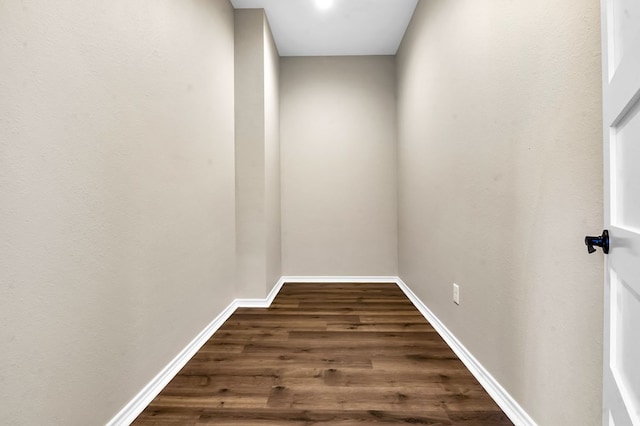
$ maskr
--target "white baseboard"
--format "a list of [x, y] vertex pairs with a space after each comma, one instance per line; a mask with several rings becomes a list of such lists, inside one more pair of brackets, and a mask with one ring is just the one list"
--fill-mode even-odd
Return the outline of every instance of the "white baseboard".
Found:
[[500, 384], [456, 337], [411, 290], [399, 277], [396, 277], [396, 282], [400, 288], [455, 353], [513, 423], [517, 426], [536, 426], [535, 422], [526, 412]]
[[234, 302], [236, 307], [251, 308], [265, 308], [269, 307], [282, 287], [285, 282], [286, 282], [285, 277], [281, 277], [272, 289], [265, 299], [236, 299]]
[[135, 419], [183, 367], [232, 314], [236, 308], [234, 302], [232, 302], [201, 332], [162, 370], [128, 403], [107, 424], [107, 426], [118, 426], [131, 424]]
[[283, 276], [281, 280], [284, 282], [311, 283], [396, 283], [399, 277], [391, 276]]
[[119, 426], [130, 425], [137, 417], [177, 374], [196, 353], [211, 337], [235, 311], [238, 307], [268, 307], [278, 293], [285, 281], [282, 277], [276, 284], [265, 299], [235, 299], [165, 367], [130, 401], [108, 422], [106, 426]]
[[434, 328], [516, 426], [537, 426], [534, 421], [500, 384], [410, 289], [399, 277], [395, 276], [282, 276], [265, 299], [236, 299], [226, 308], [200, 333], [117, 414], [108, 422], [107, 426], [129, 425], [163, 389], [180, 370], [211, 337], [233, 313], [238, 307], [249, 307], [264, 308], [270, 305], [284, 284], [288, 282], [313, 283], [396, 283], [399, 287]]

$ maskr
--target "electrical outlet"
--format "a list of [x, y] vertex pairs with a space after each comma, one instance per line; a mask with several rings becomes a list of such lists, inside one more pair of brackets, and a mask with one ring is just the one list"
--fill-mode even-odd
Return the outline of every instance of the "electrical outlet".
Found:
[[454, 303], [458, 305], [460, 304], [459, 291], [459, 285], [455, 283], [453, 283], [453, 299]]

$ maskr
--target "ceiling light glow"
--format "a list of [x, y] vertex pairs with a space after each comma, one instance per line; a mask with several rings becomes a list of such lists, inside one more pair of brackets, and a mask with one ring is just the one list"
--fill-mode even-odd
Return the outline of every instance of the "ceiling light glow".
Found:
[[316, 6], [320, 9], [329, 9], [333, 4], [333, 0], [315, 0]]

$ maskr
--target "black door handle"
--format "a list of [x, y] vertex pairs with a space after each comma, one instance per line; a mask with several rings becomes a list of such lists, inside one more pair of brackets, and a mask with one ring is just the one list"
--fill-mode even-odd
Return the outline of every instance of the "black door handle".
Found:
[[609, 235], [608, 230], [604, 230], [601, 236], [585, 236], [585, 244], [590, 254], [596, 252], [595, 246], [601, 247], [604, 253], [607, 254], [609, 253]]

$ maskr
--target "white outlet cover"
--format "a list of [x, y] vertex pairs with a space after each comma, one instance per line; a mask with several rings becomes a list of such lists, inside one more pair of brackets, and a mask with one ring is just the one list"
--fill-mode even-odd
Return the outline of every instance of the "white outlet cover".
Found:
[[453, 283], [453, 301], [458, 305], [460, 304], [459, 295], [459, 285], [455, 283]]

